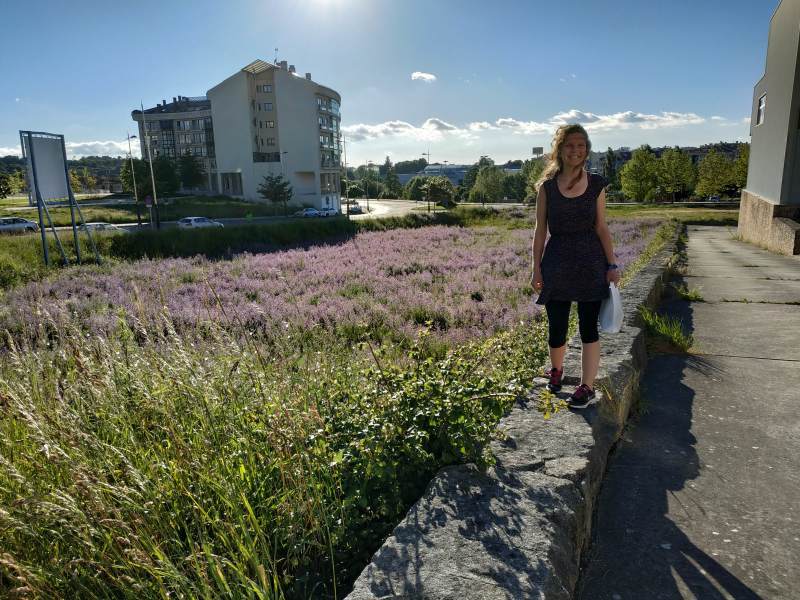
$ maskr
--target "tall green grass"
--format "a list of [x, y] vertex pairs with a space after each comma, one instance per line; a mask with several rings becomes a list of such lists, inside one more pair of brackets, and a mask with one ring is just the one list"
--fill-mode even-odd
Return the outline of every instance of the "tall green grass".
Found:
[[357, 353], [333, 339], [261, 340], [237, 339], [219, 328], [209, 327], [202, 340], [178, 337], [165, 317], [163, 332], [148, 332], [122, 324], [113, 339], [87, 338], [76, 331], [54, 346], [43, 338], [36, 347], [14, 348], [0, 365], [0, 593], [41, 598], [159, 598], [280, 598], [339, 597], [439, 467], [456, 462], [487, 462], [486, 448], [501, 414], [531, 385], [546, 357], [545, 332], [541, 323], [436, 356], [429, 355], [423, 341], [399, 355], [396, 348], [364, 346]]

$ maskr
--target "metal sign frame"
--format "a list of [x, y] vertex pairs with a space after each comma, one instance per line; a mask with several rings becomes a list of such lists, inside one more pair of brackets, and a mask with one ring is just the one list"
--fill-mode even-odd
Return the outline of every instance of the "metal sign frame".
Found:
[[44, 217], [46, 216], [65, 266], [70, 264], [50, 214], [47, 201], [42, 198], [41, 191], [38, 184], [38, 176], [33, 139], [37, 137], [60, 140], [63, 159], [65, 183], [68, 196], [71, 218], [71, 224], [77, 261], [80, 265], [82, 261], [76, 218], [76, 210], [81, 223], [88, 237], [97, 262], [102, 262], [91, 232], [87, 227], [79, 205], [76, 200], [70, 183], [65, 146], [64, 135], [44, 132], [28, 131], [20, 131], [20, 140], [23, 158], [27, 160], [31, 181], [29, 181], [29, 204], [33, 205], [35, 199], [38, 212], [41, 240], [45, 265], [49, 266], [50, 262]]

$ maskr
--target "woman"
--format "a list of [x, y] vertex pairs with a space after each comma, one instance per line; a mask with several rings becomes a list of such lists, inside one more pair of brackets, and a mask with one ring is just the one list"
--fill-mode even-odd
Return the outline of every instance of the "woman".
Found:
[[[620, 281], [610, 233], [605, 220], [605, 180], [601, 176], [588, 173], [585, 166], [591, 147], [587, 132], [578, 124], [560, 126], [554, 136], [548, 165], [537, 183], [536, 226], [533, 244], [533, 271], [532, 286], [539, 295], [536, 304], [544, 304], [548, 316], [550, 361], [548, 389], [555, 393], [561, 389], [569, 316], [572, 301], [577, 301], [582, 351], [581, 383], [569, 399], [569, 406], [575, 408], [585, 408], [595, 401], [594, 381], [598, 370], [600, 354], [598, 320], [601, 303], [609, 294], [609, 283]], [[549, 229], [550, 236], [545, 249], [545, 241]]]

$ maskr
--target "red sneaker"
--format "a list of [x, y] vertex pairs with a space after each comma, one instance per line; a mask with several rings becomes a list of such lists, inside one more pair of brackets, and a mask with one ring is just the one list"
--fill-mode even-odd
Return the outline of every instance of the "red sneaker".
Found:
[[573, 394], [569, 397], [568, 405], [570, 408], [581, 409], [585, 408], [596, 402], [596, 398], [595, 391], [586, 384], [580, 384]]
[[545, 372], [545, 376], [549, 377], [549, 381], [547, 385], [547, 389], [551, 392], [555, 393], [561, 390], [563, 373], [563, 367], [561, 370], [557, 369], [553, 366]]

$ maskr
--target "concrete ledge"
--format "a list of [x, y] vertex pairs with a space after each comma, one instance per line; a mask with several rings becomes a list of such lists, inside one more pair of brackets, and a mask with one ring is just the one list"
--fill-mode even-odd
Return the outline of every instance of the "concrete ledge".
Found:
[[742, 240], [761, 246], [772, 252], [787, 255], [800, 255], [800, 205], [777, 205], [747, 190], [743, 190], [739, 214], [738, 232]]
[[795, 255], [800, 254], [800, 223], [791, 219], [783, 217], [773, 218], [772, 230], [771, 234], [772, 244], [776, 252], [787, 255]]
[[[666, 269], [675, 251], [674, 241], [634, 278], [623, 290], [626, 320], [620, 334], [602, 336], [601, 374], [595, 387], [603, 393], [599, 405], [581, 412], [562, 411], [546, 422], [535, 408], [535, 398], [546, 382], [541, 379], [526, 401], [515, 406], [499, 425], [507, 438], [491, 445], [497, 463], [484, 474], [471, 464], [444, 468], [433, 478], [421, 499], [410, 510], [358, 578], [348, 600], [401, 598], [483, 600], [519, 598], [570, 599], [576, 587], [581, 559], [590, 538], [593, 512], [609, 454], [620, 434], [638, 390], [639, 378], [647, 360], [643, 331], [637, 325], [637, 308], [641, 305], [656, 306], [667, 277]], [[564, 369], [576, 384], [580, 368], [580, 341], [572, 338]]]

